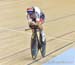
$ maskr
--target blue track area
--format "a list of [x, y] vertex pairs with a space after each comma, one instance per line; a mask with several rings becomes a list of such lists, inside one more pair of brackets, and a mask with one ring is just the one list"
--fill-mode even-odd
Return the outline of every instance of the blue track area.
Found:
[[47, 62], [42, 65], [75, 65], [75, 49], [73, 48], [70, 49], [63, 53], [59, 55]]

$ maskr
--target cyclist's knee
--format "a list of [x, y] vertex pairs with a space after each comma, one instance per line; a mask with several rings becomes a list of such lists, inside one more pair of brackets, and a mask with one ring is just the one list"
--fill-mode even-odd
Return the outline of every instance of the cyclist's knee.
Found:
[[38, 26], [40, 30], [43, 30], [43, 28], [42, 24], [39, 24]]

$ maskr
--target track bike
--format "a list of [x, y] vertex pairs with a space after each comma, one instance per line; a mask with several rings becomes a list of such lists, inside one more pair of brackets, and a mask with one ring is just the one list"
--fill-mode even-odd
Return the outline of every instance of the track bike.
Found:
[[42, 37], [41, 33], [38, 37], [37, 31], [38, 33], [38, 29], [36, 28], [34, 28], [34, 32], [32, 33], [31, 40], [31, 54], [33, 59], [36, 59], [39, 49], [41, 52], [42, 57], [45, 57], [46, 51], [46, 38], [44, 42], [42, 41]]

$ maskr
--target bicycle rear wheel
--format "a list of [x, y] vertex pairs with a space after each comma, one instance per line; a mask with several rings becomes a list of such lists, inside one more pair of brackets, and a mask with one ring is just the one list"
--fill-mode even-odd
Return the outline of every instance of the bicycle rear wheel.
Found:
[[40, 38], [41, 48], [40, 49], [42, 57], [45, 57], [46, 53], [46, 38], [43, 42], [42, 37], [42, 35], [40, 33]]

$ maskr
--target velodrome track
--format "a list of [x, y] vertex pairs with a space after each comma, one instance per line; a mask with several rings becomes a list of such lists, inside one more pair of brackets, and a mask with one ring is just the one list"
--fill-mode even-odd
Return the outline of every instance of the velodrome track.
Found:
[[[51, 59], [62, 53], [70, 48], [75, 48], [75, 1], [73, 0], [0, 0], [0, 65], [29, 65], [27, 64], [32, 65], [41, 65]], [[45, 58], [41, 58], [41, 55], [39, 51], [39, 53], [36, 61], [34, 60], [32, 60], [31, 56], [30, 47], [30, 43], [31, 31], [24, 31], [24, 29], [28, 27], [26, 17], [26, 8], [30, 6], [37, 6], [41, 8], [45, 13], [46, 17], [46, 21], [44, 25], [44, 29], [46, 34], [47, 43], [47, 47], [46, 49], [47, 51], [46, 56]]]

